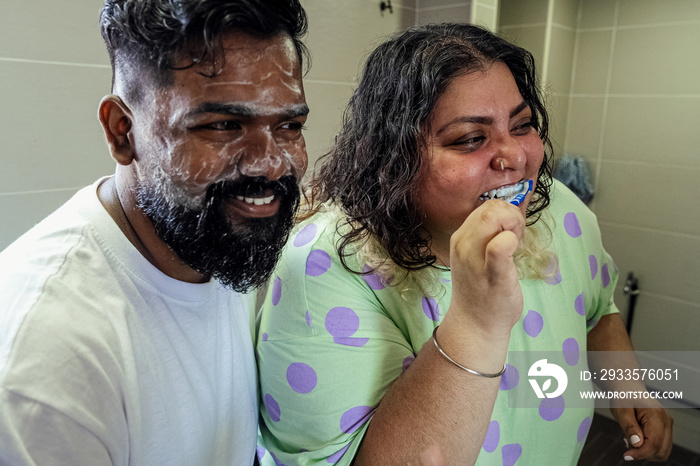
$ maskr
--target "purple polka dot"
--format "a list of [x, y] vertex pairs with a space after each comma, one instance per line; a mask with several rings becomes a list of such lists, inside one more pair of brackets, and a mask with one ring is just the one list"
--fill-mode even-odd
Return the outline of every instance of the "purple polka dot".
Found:
[[[376, 290], [380, 290], [386, 287], [385, 286], [381, 278], [377, 275], [373, 273], [373, 274], [362, 275], [362, 277], [365, 281], [370, 287], [371, 289]], [[372, 269], [366, 264], [363, 269], [363, 274], [368, 272]]]
[[426, 316], [432, 320], [436, 322], [439, 320], [439, 309], [436, 301], [432, 298], [428, 297], [423, 297], [422, 304], [423, 310]]
[[266, 394], [263, 401], [267, 412], [270, 418], [274, 422], [279, 422], [281, 413], [279, 405], [275, 399], [270, 394]]
[[374, 412], [374, 408], [370, 406], [358, 406], [345, 411], [341, 417], [340, 424], [341, 431], [345, 433], [353, 433], [364, 424]]
[[584, 418], [579, 427], [577, 434], [577, 439], [579, 443], [583, 443], [587, 437], [592, 420], [591, 417]]
[[566, 231], [572, 238], [576, 238], [581, 236], [582, 232], [579, 223], [578, 219], [575, 213], [570, 212], [565, 215], [564, 222], [564, 226]]
[[262, 339], [263, 341], [267, 341], [269, 337], [270, 336], [266, 333], [263, 333], [262, 335]]
[[500, 439], [500, 427], [498, 421], [491, 421], [490, 423], [482, 446], [485, 451], [490, 453], [496, 450]]
[[403, 360], [402, 367], [402, 372], [406, 370], [414, 361], [415, 360], [415, 356], [414, 355], [410, 355]]
[[331, 464], [334, 464], [340, 460], [345, 453], [349, 448], [351, 444], [350, 443], [333, 455], [327, 458], [326, 461]]
[[440, 282], [445, 283], [450, 283], [451, 280], [446, 278], [442, 278], [442, 276], [439, 280]]
[[276, 457], [271, 451], [270, 454], [274, 461], [276, 465], [277, 466], [286, 466], [286, 465], [276, 458]]
[[503, 466], [513, 466], [517, 462], [520, 457], [522, 453], [522, 446], [519, 444], [509, 444], [502, 447], [502, 462]]
[[573, 338], [569, 338], [564, 341], [562, 345], [563, 355], [565, 360], [570, 366], [574, 366], [578, 363], [579, 357], [579, 345], [577, 341]]
[[591, 275], [591, 279], [595, 279], [597, 275], [598, 269], [598, 264], [597, 259], [594, 255], [590, 255], [589, 258], [590, 269]]
[[306, 322], [307, 326], [312, 327], [312, 323], [310, 313], [307, 309], [305, 316], [306, 318]]
[[272, 302], [273, 306], [277, 306], [280, 301], [281, 297], [282, 287], [281, 280], [279, 276], [275, 276], [273, 283], [272, 292]]
[[261, 447], [257, 447], [256, 449], [257, 455], [258, 460], [262, 460], [266, 453], [266, 452], [265, 448]]
[[605, 289], [609, 284], [611, 280], [611, 279], [609, 271], [608, 264], [606, 264], [602, 266], [601, 271], [601, 278], [603, 286]]
[[362, 347], [368, 342], [369, 338], [344, 337], [334, 337], [333, 339], [334, 343], [343, 345], [347, 346], [358, 347]]
[[500, 385], [500, 390], [505, 391], [510, 390], [516, 387], [519, 381], [519, 372], [516, 367], [506, 363], [506, 369], [505, 373], [501, 376]]
[[326, 272], [331, 267], [331, 260], [329, 254], [325, 251], [319, 249], [315, 249], [310, 252], [306, 262], [306, 275], [313, 276], [319, 276]]
[[540, 402], [539, 409], [539, 414], [541, 418], [547, 421], [553, 421], [559, 418], [563, 413], [565, 406], [565, 402], [563, 396], [559, 396], [554, 398], [545, 398]]
[[584, 294], [582, 293], [576, 297], [574, 304], [575, 311], [581, 316], [585, 316], [585, 307]]
[[325, 327], [330, 334], [335, 337], [350, 337], [359, 329], [359, 318], [355, 312], [351, 309], [346, 307], [334, 307], [326, 314], [325, 321]]
[[287, 380], [290, 386], [295, 392], [304, 394], [312, 391], [315, 387], [317, 383], [317, 375], [312, 367], [304, 363], [293, 363], [288, 366], [286, 373]]
[[303, 228], [295, 237], [292, 244], [296, 247], [300, 247], [305, 245], [309, 243], [315, 236], [317, 231], [317, 225], [314, 223], [310, 223]]
[[529, 310], [527, 314], [523, 320], [523, 328], [526, 333], [531, 337], [537, 337], [543, 328], [543, 317], [537, 312], [533, 310]]

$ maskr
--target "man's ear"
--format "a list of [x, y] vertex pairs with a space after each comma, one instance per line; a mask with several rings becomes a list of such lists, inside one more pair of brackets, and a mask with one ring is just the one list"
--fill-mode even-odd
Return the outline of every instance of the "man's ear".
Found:
[[112, 94], [104, 96], [99, 105], [98, 116], [103, 128], [110, 151], [112, 157], [121, 165], [128, 165], [134, 160], [134, 154], [129, 136], [132, 126], [132, 115], [130, 110], [125, 104], [120, 97]]

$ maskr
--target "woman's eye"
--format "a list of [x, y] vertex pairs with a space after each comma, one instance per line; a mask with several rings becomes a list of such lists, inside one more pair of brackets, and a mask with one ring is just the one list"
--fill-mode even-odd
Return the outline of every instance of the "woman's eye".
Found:
[[454, 146], [467, 148], [469, 149], [478, 147], [485, 139], [485, 137], [480, 135], [480, 136], [469, 137], [457, 140], [452, 145]]
[[516, 125], [513, 130], [516, 134], [526, 134], [530, 132], [531, 128], [533, 128], [534, 124], [534, 120], [529, 120], [525, 122], [517, 125]]

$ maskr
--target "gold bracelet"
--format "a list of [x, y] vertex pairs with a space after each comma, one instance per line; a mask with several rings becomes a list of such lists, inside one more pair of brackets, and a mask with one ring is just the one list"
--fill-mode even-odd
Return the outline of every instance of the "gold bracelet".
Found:
[[461, 369], [475, 375], [486, 378], [495, 378], [500, 376], [504, 374], [506, 370], [506, 365], [505, 362], [503, 368], [500, 372], [491, 374], [486, 373], [482, 373], [468, 368], [460, 364], [455, 361], [444, 352], [439, 345], [437, 339], [436, 334], [439, 324], [434, 330], [432, 335], [435, 346], [440, 353], [449, 361]]

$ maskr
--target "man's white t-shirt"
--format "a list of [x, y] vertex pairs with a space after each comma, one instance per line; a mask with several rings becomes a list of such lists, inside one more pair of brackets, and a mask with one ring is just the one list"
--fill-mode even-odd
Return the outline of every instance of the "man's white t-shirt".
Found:
[[256, 370], [251, 338], [254, 322], [254, 297], [226, 290], [215, 280], [199, 285], [171, 279], [152, 265], [133, 247], [100, 203], [95, 192], [101, 180], [77, 193], [73, 198], [0, 254], [0, 465], [48, 464], [73, 465], [251, 465], [254, 459], [257, 428]]

